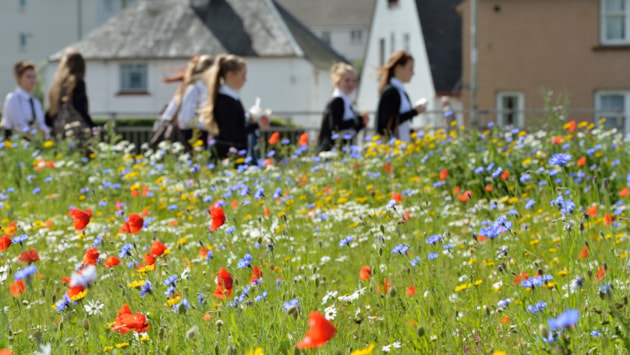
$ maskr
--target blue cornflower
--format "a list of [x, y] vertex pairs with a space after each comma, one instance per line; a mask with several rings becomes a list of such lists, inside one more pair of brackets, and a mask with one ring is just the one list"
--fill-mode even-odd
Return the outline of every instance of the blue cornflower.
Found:
[[164, 287], [165, 286], [169, 286], [174, 285], [172, 286], [177, 287], [176, 281], [178, 277], [177, 275], [172, 275], [163, 282]]
[[36, 265], [32, 264], [23, 269], [18, 270], [14, 275], [14, 278], [17, 282], [17, 280], [21, 280], [30, 276], [36, 273]]
[[351, 235], [346, 237], [339, 242], [339, 246], [342, 247], [346, 246], [347, 245], [353, 241], [353, 235], [352, 237]]
[[273, 199], [275, 200], [281, 197], [282, 195], [282, 191], [280, 187], [276, 188], [276, 190], [273, 195]]
[[269, 292], [265, 290], [262, 294], [255, 297], [254, 300], [258, 302], [267, 297], [268, 293]]
[[124, 258], [127, 254], [128, 256], [129, 250], [131, 250], [133, 246], [131, 244], [127, 243], [121, 248], [121, 250], [119, 254], [119, 258]]
[[477, 167], [474, 171], [475, 174], [479, 174], [483, 172], [484, 171], [484, 167], [482, 166], [478, 166], [480, 167]]
[[526, 209], [530, 209], [535, 204], [535, 200], [533, 199], [531, 199], [526, 203], [525, 208]]
[[561, 314], [555, 319], [551, 318], [548, 319], [548, 325], [550, 329], [560, 329], [572, 326], [576, 324], [579, 318], [580, 313], [576, 310], [569, 309]]
[[186, 299], [185, 298], [181, 300], [180, 303], [176, 304], [173, 305], [174, 310], [177, 314], [178, 313], [181, 306], [182, 308], [183, 306], [184, 310], [191, 308], [190, 302]]
[[492, 173], [492, 177], [495, 178], [499, 176], [500, 176], [503, 171], [504, 170], [500, 167], [496, 167], [498, 168]]
[[171, 286], [164, 292], [165, 296], [169, 297], [175, 292], [176, 288], [173, 286]]
[[529, 305], [527, 308], [530, 313], [535, 314], [539, 312], [541, 312], [545, 309], [547, 305], [544, 301], [540, 301], [534, 305]]
[[21, 243], [25, 242], [28, 238], [29, 237], [25, 234], [24, 234], [17, 236], [13, 238], [12, 239], [12, 243]]
[[252, 266], [251, 265], [250, 262], [253, 258], [249, 253], [245, 254], [243, 258], [239, 260], [238, 265], [239, 268], [243, 268]]
[[66, 307], [67, 308], [72, 301], [71, 300], [66, 294], [64, 294], [62, 300], [58, 301], [56, 304], [55, 309], [59, 312], [63, 311]]
[[409, 247], [409, 245], [403, 244], [397, 244], [391, 251], [391, 253], [394, 254], [406, 255], [408, 251]]
[[98, 234], [95, 240], [92, 245], [94, 247], [98, 247], [100, 244], [102, 240], [102, 237], [99, 235]]
[[521, 175], [519, 179], [521, 183], [525, 183], [529, 181], [530, 181], [531, 177], [530, 174], [525, 173]]
[[512, 299], [504, 299], [499, 301], [498, 300], [498, 304], [497, 302], [498, 307], [503, 308], [507, 307], [512, 301]]
[[259, 200], [263, 198], [264, 198], [264, 189], [263, 187], [259, 187], [255, 193], [254, 196], [255, 199]]
[[448, 244], [443, 245], [443, 249], [446, 250], [452, 249], [453, 247], [454, 246], [450, 243], [446, 243]]
[[442, 241], [442, 235], [436, 234], [435, 235], [431, 235], [427, 240], [426, 238], [426, 243], [433, 245], [437, 243], [438, 242]]
[[439, 255], [437, 254], [439, 253], [433, 252], [429, 254], [428, 255], [428, 259], [431, 260], [437, 259]]
[[289, 301], [284, 303], [283, 305], [283, 309], [284, 311], [288, 311], [291, 307], [295, 307], [299, 308], [299, 303], [297, 299], [293, 299]]
[[416, 256], [415, 258], [410, 261], [411, 265], [414, 267], [415, 267], [421, 263], [421, 260], [419, 256]]
[[561, 166], [565, 165], [570, 161], [572, 157], [570, 154], [564, 153], [553, 154], [549, 161], [549, 164], [554, 165]]
[[141, 286], [139, 290], [139, 294], [141, 297], [145, 297], [147, 293], [151, 293], [152, 295], [153, 289], [152, 285], [150, 281], [145, 281], [144, 285]]
[[386, 206], [387, 209], [391, 209], [395, 207], [396, 205], [396, 201], [392, 199], [393, 200], [390, 200]]
[[198, 293], [197, 295], [198, 301], [198, 305], [201, 306], [203, 305], [204, 301], [204, 297], [202, 293]]
[[600, 332], [596, 330], [592, 330], [590, 334], [593, 336], [597, 336], [597, 337], [601, 336], [601, 332]]

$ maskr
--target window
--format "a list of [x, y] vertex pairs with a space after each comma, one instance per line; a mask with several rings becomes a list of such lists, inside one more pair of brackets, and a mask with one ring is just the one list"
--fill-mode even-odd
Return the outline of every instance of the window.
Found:
[[522, 127], [524, 123], [523, 115], [524, 105], [524, 95], [520, 92], [507, 91], [503, 92], [498, 92], [496, 97], [497, 123], [498, 126], [511, 126]]
[[28, 35], [25, 33], [19, 33], [19, 49], [21, 50], [25, 50], [27, 46], [27, 41]]
[[595, 96], [595, 107], [596, 111], [594, 116], [596, 122], [603, 118], [606, 118], [605, 125], [611, 128], [616, 127], [625, 133], [628, 128], [625, 122], [630, 106], [630, 91], [598, 91]]
[[121, 78], [120, 79], [120, 91], [123, 93], [146, 93], [148, 90], [148, 69], [147, 64], [121, 64], [120, 69]]
[[362, 35], [362, 31], [360, 30], [353, 30], [350, 32], [351, 42], [351, 43], [356, 44], [360, 44], [363, 42]]
[[628, 33], [628, 28], [630, 28], [630, 0], [601, 0], [601, 42], [604, 44], [630, 44], [630, 36]]
[[408, 51], [410, 51], [410, 34], [408, 33], [404, 33], [403, 36], [403, 50]]
[[331, 45], [331, 33], [328, 31], [322, 31], [321, 36], [322, 41], [327, 44], [330, 45]]

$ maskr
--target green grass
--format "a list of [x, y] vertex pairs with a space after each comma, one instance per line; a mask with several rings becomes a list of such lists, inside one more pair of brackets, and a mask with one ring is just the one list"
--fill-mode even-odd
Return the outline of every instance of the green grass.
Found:
[[[453, 127], [452, 132], [423, 132], [410, 147], [370, 140], [360, 154], [345, 153], [316, 158], [291, 146], [277, 147], [275, 165], [260, 170], [236, 171], [233, 161], [211, 167], [206, 153], [198, 153], [188, 162], [177, 154], [127, 155], [125, 143], [99, 145], [92, 160], [82, 161], [82, 153], [63, 144], [35, 142], [25, 148], [16, 140], [0, 148], [0, 225], [5, 229], [15, 220], [18, 228], [12, 236], [26, 235], [28, 239], [0, 253], [0, 313], [0, 349], [11, 349], [15, 354], [30, 353], [49, 343], [53, 353], [101, 353], [106, 351], [135, 354], [245, 353], [260, 347], [268, 354], [291, 354], [308, 329], [308, 314], [315, 310], [329, 315], [338, 332], [324, 347], [304, 353], [347, 354], [375, 343], [375, 354], [394, 343], [393, 353], [586, 353], [626, 353], [628, 341], [628, 236], [627, 207], [628, 142], [619, 135], [582, 124], [572, 134], [562, 127], [548, 132], [521, 132], [509, 134], [496, 129], [480, 132]], [[83, 299], [59, 312], [54, 308], [69, 287], [60, 281], [74, 272], [97, 239], [101, 262], [96, 265], [98, 276]], [[147, 316], [150, 329], [141, 335], [115, 333], [110, 327], [123, 303]], [[35, 263], [38, 275], [25, 279], [26, 290], [15, 298], [8, 290], [16, 272], [28, 266], [16, 259], [23, 250], [36, 249], [41, 260]], [[193, 307], [177, 312], [166, 303], [164, 280], [178, 274], [176, 293]], [[216, 273], [223, 267], [231, 274], [235, 284], [230, 299], [214, 299]], [[133, 263], [141, 263], [156, 239], [169, 246], [169, 254], [157, 257], [154, 270], [142, 272]], [[250, 280], [251, 268], [237, 266], [246, 253], [252, 255], [251, 265], [261, 267], [263, 278], [235, 308], [234, 301], [243, 293]], [[547, 322], [570, 308], [581, 312], [575, 326], [552, 331]], [[93, 218], [83, 232], [74, 231], [69, 206], [93, 210]], [[226, 224], [209, 233], [208, 207], [223, 199]], [[127, 216], [145, 211], [145, 227], [137, 234], [118, 233]], [[103, 262], [107, 256], [117, 255], [127, 242], [133, 247], [118, 267], [106, 268]], [[482, 227], [504, 217], [503, 231], [493, 239], [483, 238]], [[550, 275], [536, 287], [523, 287], [516, 276]], [[129, 283], [140, 280], [152, 282], [154, 293], [143, 297]], [[575, 203], [571, 213], [551, 204], [561, 195]], [[572, 155], [565, 166], [552, 165], [549, 159], [558, 152]], [[297, 298], [299, 312], [288, 314], [282, 305]], [[372, 268], [371, 280], [361, 280], [358, 272], [364, 264]], [[86, 307], [92, 301], [104, 305], [98, 314], [88, 314]], [[201, 245], [213, 248], [210, 261], [199, 256]], [[543, 301], [547, 306], [535, 314], [527, 309]], [[394, 193], [401, 193], [401, 202], [388, 206]], [[553, 344], [540, 340], [551, 331]], [[339, 242], [350, 235], [353, 241], [342, 247]], [[595, 203], [596, 216], [584, 213]], [[401, 245], [409, 248], [401, 254], [393, 252]], [[40, 161], [54, 162], [55, 168], [40, 165]], [[409, 286], [416, 287], [415, 295], [406, 295]], [[570, 288], [581, 277], [581, 288]], [[588, 257], [578, 258], [586, 246]]]

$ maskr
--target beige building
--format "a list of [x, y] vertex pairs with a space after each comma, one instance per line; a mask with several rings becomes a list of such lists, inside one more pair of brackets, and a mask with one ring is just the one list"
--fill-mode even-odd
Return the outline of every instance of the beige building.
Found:
[[[478, 0], [478, 109], [504, 110], [498, 114], [480, 115], [480, 124], [485, 124], [484, 120], [492, 120], [501, 125], [531, 126], [541, 116], [534, 114], [510, 113], [505, 110], [540, 109], [544, 108], [543, 91], [553, 91], [555, 95], [567, 92], [569, 99], [569, 118], [579, 121], [591, 121], [603, 116], [608, 116], [608, 124], [623, 127], [627, 133], [630, 125], [624, 122], [630, 113], [630, 0]], [[465, 107], [471, 108], [471, 94], [469, 88], [471, 75], [470, 0], [465, 0], [458, 6], [463, 22], [463, 98]], [[622, 120], [618, 123], [613, 116], [618, 116]]]

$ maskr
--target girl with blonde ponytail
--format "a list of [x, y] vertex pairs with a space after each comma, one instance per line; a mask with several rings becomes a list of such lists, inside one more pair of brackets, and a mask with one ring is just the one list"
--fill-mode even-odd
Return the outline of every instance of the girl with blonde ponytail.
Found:
[[247, 149], [247, 136], [261, 126], [269, 126], [269, 118], [265, 117], [261, 118], [259, 122], [255, 122], [246, 112], [240, 100], [239, 92], [246, 80], [247, 68], [243, 59], [233, 55], [220, 55], [216, 59], [207, 76], [208, 93], [206, 107], [203, 113], [202, 119], [208, 131], [214, 135], [216, 158], [222, 159], [227, 157], [231, 147], [240, 150]]

